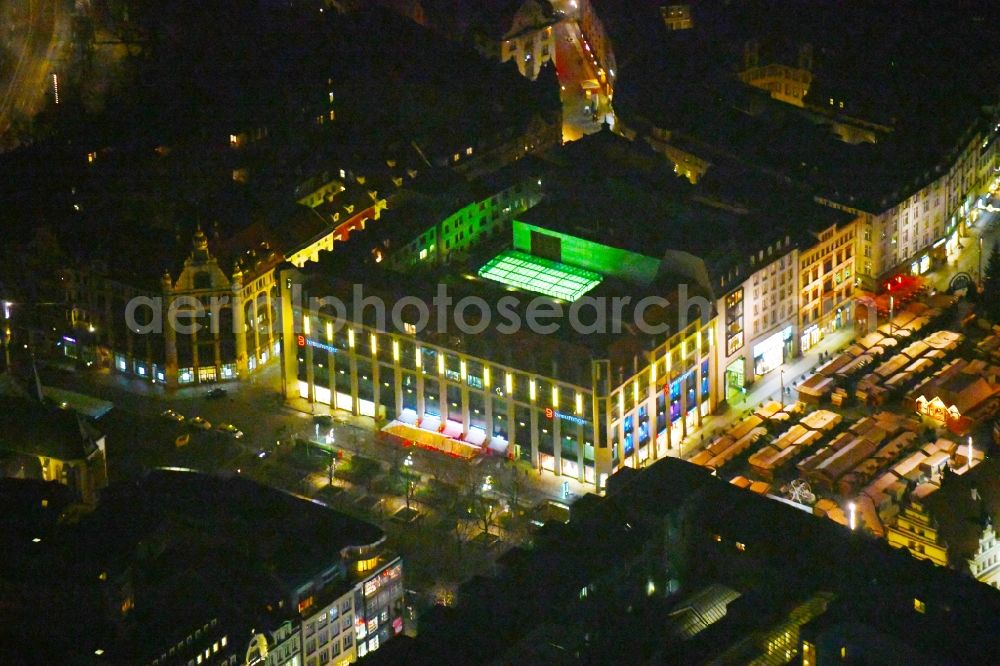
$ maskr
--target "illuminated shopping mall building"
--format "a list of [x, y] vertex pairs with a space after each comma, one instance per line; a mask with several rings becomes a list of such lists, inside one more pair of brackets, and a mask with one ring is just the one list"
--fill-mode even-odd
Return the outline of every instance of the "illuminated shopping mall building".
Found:
[[[505, 335], [496, 324], [476, 334], [460, 333], [449, 314], [448, 329], [426, 333], [417, 329], [416, 308], [403, 308], [400, 328], [375, 326], [375, 308], [367, 307], [359, 321], [306, 306], [311, 297], [338, 296], [352, 313], [351, 284], [326, 278], [320, 271], [283, 271], [285, 356], [286, 394], [291, 398], [300, 397], [378, 419], [383, 429], [402, 438], [466, 458], [488, 451], [529, 461], [534, 466], [594, 485], [623, 465], [636, 465], [676, 452], [683, 438], [697, 431], [718, 400], [712, 380], [712, 320], [695, 320], [677, 333], [646, 337], [623, 328], [619, 335], [588, 335], [569, 330], [568, 306], [584, 294], [610, 297], [623, 283], [612, 265], [572, 265], [535, 255], [516, 245], [485, 263], [480, 274], [445, 282], [456, 302], [466, 295], [484, 296], [492, 309], [509, 288], [522, 298], [517, 316], [526, 317], [525, 304], [540, 291], [558, 295], [565, 314], [556, 320], [561, 330], [550, 335], [521, 330]], [[434, 290], [380, 291], [368, 281], [364, 294], [384, 298], [387, 312], [404, 296], [415, 296], [430, 305]], [[608, 250], [589, 241], [545, 235], [561, 241], [564, 248]], [[294, 287], [301, 287], [302, 308], [295, 308]], [[583, 321], [593, 321], [592, 309], [580, 314]], [[632, 313], [626, 310], [623, 318], [629, 327]], [[671, 312], [646, 313], [666, 318]]]
[[[753, 195], [728, 187], [738, 174], [720, 168], [697, 187], [671, 173], [659, 156], [605, 131], [563, 148], [531, 183], [541, 189], [541, 200], [498, 230], [489, 225], [467, 225], [462, 255], [446, 260], [393, 261], [392, 248], [413, 257], [413, 243], [383, 236], [359, 238], [339, 252], [321, 254], [316, 266], [286, 267], [280, 280], [284, 347], [283, 369], [286, 395], [373, 417], [391, 434], [464, 457], [488, 451], [528, 460], [533, 466], [599, 486], [612, 471], [673, 454], [698, 441], [703, 421], [727, 396], [726, 385], [751, 383], [797, 353], [797, 258], [800, 245], [817, 243], [818, 230], [850, 216], [774, 189], [773, 200], [760, 200], [758, 182], [748, 186]], [[521, 300], [512, 310], [525, 322], [528, 301], [541, 294], [563, 306], [554, 332], [504, 331], [503, 297]], [[479, 331], [459, 331], [452, 315], [461, 298], [472, 295], [485, 299], [493, 319]], [[423, 327], [415, 305], [400, 306], [393, 322], [393, 305], [413, 296], [430, 306], [440, 283], [454, 300], [440, 328], [435, 310]], [[352, 284], [364, 285], [363, 296], [383, 299], [383, 317], [370, 302], [356, 312]], [[777, 215], [809, 223], [797, 237], [778, 230]], [[606, 298], [606, 329], [595, 333], [592, 299]], [[719, 315], [739, 293], [745, 309], [725, 324]], [[637, 309], [647, 324], [665, 324], [661, 331], [644, 331], [635, 322]], [[481, 309], [473, 305], [464, 309], [464, 321], [476, 323]], [[333, 296], [346, 305], [341, 309], [309, 301]], [[616, 160], [629, 166], [613, 177], [603, 166]], [[668, 299], [669, 303], [643, 307], [647, 295]], [[631, 299], [616, 312], [612, 297]]]

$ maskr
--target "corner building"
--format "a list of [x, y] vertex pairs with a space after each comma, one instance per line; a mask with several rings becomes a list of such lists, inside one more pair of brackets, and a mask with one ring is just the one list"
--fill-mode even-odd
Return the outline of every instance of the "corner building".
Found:
[[[427, 336], [405, 321], [402, 330], [385, 330], [363, 319], [359, 321], [296, 305], [292, 287], [302, 286], [302, 304], [325, 285], [314, 277], [290, 268], [282, 273], [285, 392], [288, 398], [303, 398], [376, 419], [386, 432], [464, 458], [491, 453], [524, 459], [537, 469], [602, 488], [607, 476], [624, 466], [638, 467], [662, 457], [679, 454], [681, 441], [699, 431], [703, 419], [717, 406], [712, 349], [714, 320], [693, 322], [657, 343], [627, 333], [589, 342], [564, 329], [551, 336], [521, 331], [508, 335], [492, 330], [469, 336], [453, 330]], [[454, 291], [455, 303], [465, 294]], [[569, 328], [564, 316], [560, 328]], [[349, 313], [354, 304], [346, 300]]]

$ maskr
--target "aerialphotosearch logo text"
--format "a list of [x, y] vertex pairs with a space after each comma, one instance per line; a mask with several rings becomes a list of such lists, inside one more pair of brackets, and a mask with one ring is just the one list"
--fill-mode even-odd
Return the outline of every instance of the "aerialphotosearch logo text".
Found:
[[[553, 335], [564, 329], [580, 335], [618, 334], [627, 331], [651, 335], [662, 335], [681, 330], [692, 320], [709, 321], [712, 311], [711, 302], [700, 296], [689, 297], [686, 284], [678, 288], [678, 307], [672, 308], [672, 302], [663, 296], [650, 295], [635, 299], [629, 296], [584, 296], [569, 304], [544, 296], [536, 296], [526, 301], [522, 295], [506, 294], [494, 301], [470, 294], [456, 300], [449, 292], [447, 284], [439, 284], [431, 300], [410, 295], [388, 302], [380, 296], [365, 295], [363, 285], [354, 283], [349, 303], [336, 296], [310, 297], [304, 304], [300, 285], [292, 285], [290, 297], [292, 310], [328, 317], [335, 332], [352, 323], [364, 323], [381, 331], [394, 330], [413, 334], [458, 332], [475, 336], [491, 329], [505, 336], [526, 330], [539, 335]], [[171, 298], [164, 309], [164, 298], [157, 296], [133, 297], [126, 305], [125, 316], [128, 329], [138, 334], [161, 334], [169, 327], [178, 334], [192, 335], [207, 329], [213, 334], [221, 333], [223, 314], [232, 309], [234, 301], [228, 294], [201, 297], [182, 295]], [[281, 297], [269, 299], [276, 317], [282, 310]], [[262, 296], [250, 312], [266, 310], [269, 300]], [[233, 332], [239, 327], [237, 317], [231, 317]], [[670, 322], [664, 313], [672, 313], [677, 322]], [[301, 324], [297, 323], [295, 333], [303, 333]]]

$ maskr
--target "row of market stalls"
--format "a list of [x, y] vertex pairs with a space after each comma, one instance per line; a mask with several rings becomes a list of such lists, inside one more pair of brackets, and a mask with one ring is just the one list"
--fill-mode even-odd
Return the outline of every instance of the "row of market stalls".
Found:
[[975, 345], [979, 353], [988, 360], [995, 363], [1000, 363], [1000, 326], [994, 326], [992, 332]]
[[842, 406], [848, 399], [847, 389], [842, 385], [851, 378], [868, 370], [857, 383], [854, 396], [862, 405], [877, 406], [883, 404], [892, 392], [904, 390], [946, 359], [964, 340], [963, 334], [947, 331], [936, 331], [925, 338], [913, 341], [895, 352], [900, 343], [896, 338], [873, 332], [858, 340], [843, 352], [818, 368], [816, 373], [797, 386], [799, 400], [809, 404], [820, 404], [828, 397], [835, 406]]
[[842, 419], [841, 415], [825, 410], [818, 410], [802, 417], [799, 421], [777, 437], [768, 445], [763, 447], [749, 458], [748, 462], [753, 473], [761, 478], [774, 481], [775, 472], [787, 466], [797, 456], [823, 439], [824, 434], [839, 425]]
[[858, 494], [856, 500], [857, 506], [862, 508], [866, 524], [872, 532], [881, 535], [885, 526], [891, 525], [902, 505], [911, 497], [921, 501], [940, 488], [943, 473], [947, 467], [960, 476], [984, 460], [982, 451], [942, 438], [932, 442], [923, 443], [916, 439], [912, 445], [906, 446], [903, 450], [907, 455], [899, 457], [893, 466], [871, 480]]
[[886, 525], [895, 515], [911, 488], [918, 493], [927, 493], [938, 487], [945, 468], [961, 471], [969, 466], [970, 455], [973, 462], [982, 459], [982, 453], [947, 439], [928, 442], [921, 436], [925, 429], [919, 418], [883, 411], [862, 418], [843, 429], [843, 416], [831, 410], [821, 409], [802, 414], [803, 404], [784, 406], [774, 401], [762, 406], [711, 442], [708, 447], [690, 461], [717, 470], [750, 448], [770, 431], [781, 431], [747, 458], [750, 476], [736, 475], [730, 483], [760, 494], [770, 494], [780, 472], [787, 472], [793, 462], [799, 478], [827, 495], [804, 509], [847, 525], [850, 519], [843, 506], [854, 505], [857, 519], [872, 532], [882, 536]]
[[747, 450], [768, 431], [763, 427], [764, 419], [756, 414], [751, 414], [734, 425], [722, 435], [715, 438], [701, 451], [692, 458], [690, 462], [717, 470]]

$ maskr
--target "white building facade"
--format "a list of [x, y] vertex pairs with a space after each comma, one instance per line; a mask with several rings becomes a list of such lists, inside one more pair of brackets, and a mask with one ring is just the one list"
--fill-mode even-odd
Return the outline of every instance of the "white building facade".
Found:
[[788, 237], [751, 256], [743, 267], [720, 279], [720, 285], [725, 295], [717, 300], [717, 338], [720, 342], [718, 349], [717, 382], [727, 401], [737, 398], [745, 387], [776, 369], [796, 355], [798, 299], [798, 251]]
[[980, 536], [976, 553], [968, 562], [970, 571], [977, 580], [994, 587], [1000, 589], [1000, 541], [990, 519], [984, 528]]

